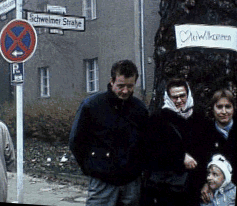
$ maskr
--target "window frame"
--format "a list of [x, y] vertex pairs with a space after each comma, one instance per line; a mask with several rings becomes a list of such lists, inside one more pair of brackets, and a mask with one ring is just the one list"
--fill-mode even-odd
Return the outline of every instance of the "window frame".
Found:
[[[49, 73], [49, 68], [47, 67], [43, 67], [39, 68], [40, 70], [40, 97], [43, 98], [49, 98], [50, 96], [50, 83], [49, 78], [50, 80]], [[47, 93], [46, 91], [47, 94], [45, 94], [45, 89], [47, 89]], [[46, 72], [46, 77], [45, 74], [45, 70]], [[46, 85], [45, 82], [45, 78], [46, 80]]]
[[[82, 12], [84, 17], [85, 15], [86, 19], [87, 20], [93, 20], [97, 19], [96, 12], [96, 2], [97, 4], [96, 0], [83, 0], [83, 10]], [[89, 8], [88, 5], [88, 1], [90, 1], [91, 6]], [[90, 16], [89, 18], [88, 12], [90, 12]]]
[[[99, 91], [99, 71], [98, 62], [98, 58], [95, 58], [91, 59], [86, 59], [84, 60], [85, 64], [86, 72], [86, 89], [87, 93], [92, 94], [90, 93], [95, 93]], [[90, 72], [94, 73], [93, 74], [92, 77], [93, 77], [91, 80], [90, 76]], [[91, 82], [93, 85], [94, 89], [92, 90]]]

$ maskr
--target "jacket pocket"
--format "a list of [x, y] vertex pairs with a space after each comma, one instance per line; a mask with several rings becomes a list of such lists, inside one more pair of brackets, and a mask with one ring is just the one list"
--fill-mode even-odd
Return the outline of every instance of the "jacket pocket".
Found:
[[86, 160], [85, 164], [87, 169], [91, 176], [92, 175], [103, 175], [101, 176], [107, 175], [112, 171], [114, 166], [113, 164], [114, 160], [113, 161], [113, 156], [112, 152], [106, 149], [102, 148], [92, 147]]

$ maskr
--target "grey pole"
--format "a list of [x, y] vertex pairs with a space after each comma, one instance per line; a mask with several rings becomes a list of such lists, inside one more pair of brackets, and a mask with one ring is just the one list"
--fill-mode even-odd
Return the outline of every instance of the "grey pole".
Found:
[[145, 72], [145, 68], [144, 51], [145, 50], [144, 43], [144, 1], [142, 0], [140, 0], [140, 27], [141, 43], [140, 41], [141, 45], [141, 66], [142, 82], [142, 92], [143, 98], [145, 98], [146, 86]]
[[[17, 83], [16, 86], [16, 98], [17, 126], [17, 202], [19, 203], [23, 203], [23, 83]], [[22, 19], [22, 0], [16, 0], [16, 19]]]

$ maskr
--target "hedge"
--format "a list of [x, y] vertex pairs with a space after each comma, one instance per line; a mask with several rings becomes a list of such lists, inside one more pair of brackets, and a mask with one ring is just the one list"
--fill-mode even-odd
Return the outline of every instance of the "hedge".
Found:
[[[29, 138], [36, 138], [53, 143], [54, 142], [62, 141], [63, 142], [68, 142], [69, 135], [72, 124], [77, 110], [79, 105], [86, 95], [81, 95], [76, 98], [70, 99], [61, 98], [51, 99], [43, 99], [38, 101], [34, 103], [24, 105], [23, 114], [24, 123], [23, 126], [24, 133], [24, 137]], [[16, 135], [16, 107], [14, 102], [10, 103], [6, 102], [0, 107], [1, 120], [7, 124], [11, 134], [12, 138], [15, 139]]]

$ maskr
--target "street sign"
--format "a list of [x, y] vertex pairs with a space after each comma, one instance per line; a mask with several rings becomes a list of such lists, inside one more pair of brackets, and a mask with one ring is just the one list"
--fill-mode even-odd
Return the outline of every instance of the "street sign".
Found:
[[18, 63], [24, 62], [30, 58], [33, 54], [35, 52], [37, 41], [37, 37], [36, 32], [33, 26], [25, 20], [22, 20], [17, 19], [10, 21], [2, 30], [0, 36], [0, 45], [1, 49], [0, 51], [5, 60], [11, 63], [17, 62]]
[[10, 64], [11, 70], [11, 82], [14, 83], [23, 83], [24, 77], [24, 70], [23, 63], [12, 63], [14, 64]]
[[7, 0], [0, 3], [0, 15], [4, 14], [12, 10], [16, 7], [16, 0]]
[[47, 13], [43, 13], [33, 12], [27, 11], [27, 19], [33, 26], [38, 27], [43, 27], [56, 28], [66, 30], [72, 30], [81, 31], [85, 31], [85, 17], [70, 16], [64, 15], [53, 14]]

